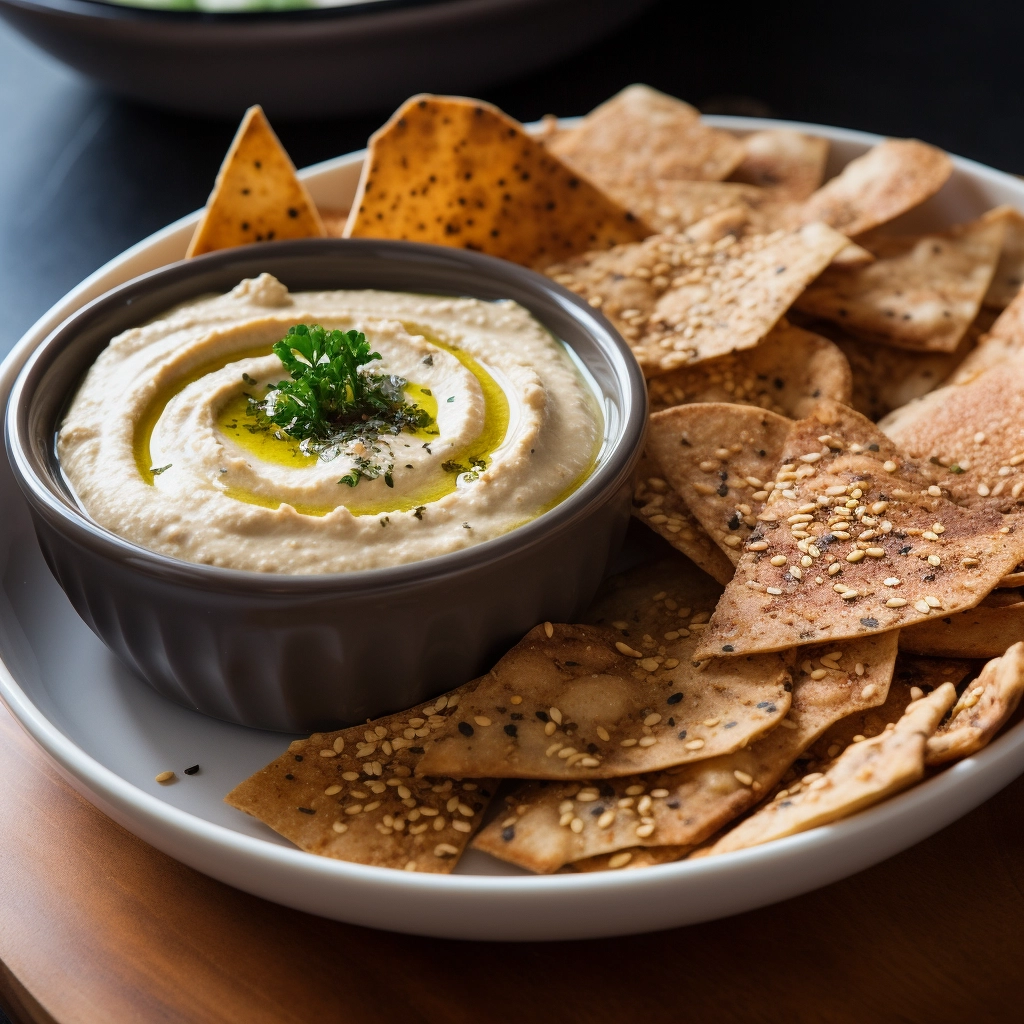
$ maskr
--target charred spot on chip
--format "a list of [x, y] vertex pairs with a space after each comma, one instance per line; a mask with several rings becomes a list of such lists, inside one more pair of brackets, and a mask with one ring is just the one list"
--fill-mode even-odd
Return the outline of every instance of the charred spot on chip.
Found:
[[541, 710], [535, 712], [536, 717], [541, 721], [547, 723], [550, 719], [548, 713]]
[[504, 726], [504, 731], [508, 736], [513, 737], [517, 737], [517, 726], [513, 724], [509, 724]]

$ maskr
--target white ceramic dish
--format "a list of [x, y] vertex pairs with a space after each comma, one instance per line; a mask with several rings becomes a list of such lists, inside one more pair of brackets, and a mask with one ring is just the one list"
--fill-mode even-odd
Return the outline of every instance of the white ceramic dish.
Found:
[[[118, 664], [76, 615], [44, 565], [6, 460], [0, 466], [0, 697], [78, 791], [108, 815], [157, 848], [207, 874], [262, 897], [309, 912], [367, 926], [449, 938], [511, 940], [586, 938], [662, 929], [733, 914], [806, 892], [869, 866], [934, 833], [988, 798], [1024, 770], [1024, 722], [973, 757], [898, 797], [843, 822], [739, 853], [634, 871], [530, 877], [472, 851], [454, 875], [419, 875], [346, 863], [304, 854], [251, 818], [222, 804], [223, 794], [282, 750], [287, 739], [207, 719], [163, 700]], [[198, 214], [192, 214], [143, 241], [96, 272], [57, 304], [29, 331], [0, 368], [0, 398], [5, 402], [13, 379], [29, 353], [63, 318], [108, 287], [182, 257]], [[1024, 182], [969, 161], [956, 158], [954, 177], [936, 197], [905, 220], [908, 228], [966, 220], [1001, 202], [1024, 208]], [[356, 152], [302, 172], [316, 202], [332, 207], [347, 206], [355, 187], [363, 154]], [[832, 141], [832, 171], [879, 140], [867, 134], [797, 124]], [[710, 122], [741, 132], [778, 124], [755, 119], [709, 118]], [[181, 781], [164, 789], [152, 779], [168, 767], [177, 771]], [[198, 762], [201, 772], [189, 778], [181, 770]]]

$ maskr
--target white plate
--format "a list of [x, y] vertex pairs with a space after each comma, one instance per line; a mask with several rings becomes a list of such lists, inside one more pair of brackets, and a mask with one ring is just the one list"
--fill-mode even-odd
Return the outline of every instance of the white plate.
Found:
[[[719, 857], [622, 872], [537, 877], [525, 875], [472, 851], [453, 876], [414, 874], [320, 858], [299, 851], [258, 822], [222, 803], [224, 793], [283, 750], [287, 738], [214, 721], [165, 701], [121, 667], [78, 618], [43, 563], [22, 501], [4, 459], [0, 469], [0, 658], [0, 697], [80, 793], [126, 828], [164, 852], [217, 879], [270, 900], [316, 914], [368, 926], [448, 938], [525, 940], [599, 937], [667, 928], [736, 913], [806, 892], [871, 865], [932, 834], [987, 799], [1024, 770], [1024, 722], [981, 752], [901, 796], [845, 821], [756, 848]], [[182, 257], [198, 214], [192, 214], [141, 242], [96, 272], [48, 312], [26, 335], [0, 368], [0, 396], [5, 402], [14, 376], [31, 351], [68, 314], [114, 285]], [[936, 197], [908, 218], [908, 226], [934, 226], [972, 218], [995, 204], [1009, 202], [1024, 210], [1024, 182], [969, 161], [956, 158], [954, 177]], [[302, 174], [318, 204], [347, 207], [354, 192], [363, 154], [356, 153], [309, 168]], [[879, 140], [867, 134], [799, 125], [795, 127], [832, 139], [833, 170]], [[743, 132], [779, 123], [753, 119], [709, 118], [712, 123]], [[152, 779], [168, 767], [177, 771], [181, 781], [164, 789]], [[181, 769], [199, 763], [201, 773], [186, 778]]]

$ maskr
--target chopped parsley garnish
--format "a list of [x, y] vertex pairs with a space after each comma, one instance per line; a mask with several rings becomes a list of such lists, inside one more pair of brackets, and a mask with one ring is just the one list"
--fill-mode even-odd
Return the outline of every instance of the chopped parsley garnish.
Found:
[[383, 475], [386, 485], [393, 487], [394, 456], [386, 437], [435, 425], [431, 414], [405, 398], [406, 379], [394, 374], [375, 374], [362, 369], [369, 363], [382, 357], [371, 349], [363, 332], [331, 330], [300, 324], [289, 329], [287, 336], [272, 347], [292, 379], [277, 382], [263, 399], [249, 397], [249, 410], [259, 429], [282, 431], [299, 442], [302, 452], [328, 462], [343, 454], [353, 459], [353, 467], [337, 481], [354, 488], [362, 478], [375, 479]]
[[159, 475], [170, 469], [172, 466], [172, 464], [168, 464], [160, 467], [151, 467], [151, 472], [154, 476]]

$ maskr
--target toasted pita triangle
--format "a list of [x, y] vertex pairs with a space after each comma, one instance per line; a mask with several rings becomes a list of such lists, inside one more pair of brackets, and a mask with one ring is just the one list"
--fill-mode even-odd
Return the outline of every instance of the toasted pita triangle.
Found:
[[1016, 709], [1024, 692], [1024, 643], [1018, 642], [1006, 651], [1005, 655], [987, 663], [977, 679], [968, 684], [946, 721], [941, 724], [927, 744], [926, 765], [935, 766], [973, 754], [986, 745], [999, 731]]
[[931, 477], [959, 504], [974, 508], [988, 507], [1008, 512], [1024, 507], [1024, 365], [1017, 361], [1009, 361], [991, 368], [967, 383], [945, 387], [894, 413], [879, 425], [891, 439], [911, 456], [930, 468]]
[[762, 187], [780, 198], [791, 200], [804, 200], [821, 185], [829, 150], [828, 139], [806, 135], [787, 129], [771, 129], [753, 133], [743, 138], [744, 159], [732, 173], [732, 180]]
[[346, 232], [347, 237], [392, 238], [475, 250], [525, 265], [541, 267], [575, 254], [645, 238], [652, 230], [602, 191], [561, 162], [543, 143], [528, 136], [521, 125], [490, 104], [462, 98], [423, 95], [410, 98], [371, 138]]
[[259, 105], [248, 108], [222, 164], [202, 218], [196, 228], [186, 254], [188, 258], [213, 251], [257, 242], [326, 236], [325, 227], [309, 194], [296, 175], [294, 165], [270, 126]]
[[789, 794], [767, 805], [729, 832], [707, 852], [712, 855], [739, 850], [801, 832], [850, 816], [908, 787], [923, 776], [926, 742], [957, 697], [952, 684], [944, 683], [934, 692], [913, 703], [893, 728], [874, 738], [850, 746], [823, 776], [795, 794]]
[[847, 403], [874, 422], [926, 395], [941, 385], [970, 354], [981, 337], [991, 326], [995, 316], [990, 310], [982, 309], [953, 352], [918, 352], [882, 345], [868, 344], [844, 332], [838, 325], [816, 320], [808, 324], [810, 328], [827, 335], [846, 358], [852, 374], [852, 396]]
[[984, 298], [984, 305], [998, 311], [1007, 307], [1019, 292], [1024, 279], [1024, 215], [1015, 209], [1007, 206], [998, 208], [985, 215], [990, 218], [1000, 218], [1005, 226], [1003, 244], [998, 264], [989, 288]]
[[661, 536], [678, 551], [685, 555], [701, 569], [723, 585], [732, 577], [733, 565], [688, 508], [680, 495], [667, 484], [662, 467], [646, 452], [636, 471], [634, 482], [633, 515]]
[[[949, 683], [958, 688], [965, 677], [976, 670], [976, 663], [967, 660], [911, 656], [900, 650], [886, 699], [883, 703], [850, 714], [835, 723], [808, 749], [801, 773], [824, 772], [848, 746], [854, 743], [880, 735], [890, 723], [895, 725], [912, 701], [936, 689], [944, 683]], [[788, 777], [783, 780], [783, 786], [790, 787], [797, 779], [790, 781]]]
[[1024, 602], [1018, 601], [1012, 604], [996, 607], [982, 605], [956, 615], [937, 617], [930, 621], [918, 624], [902, 632], [900, 638], [901, 649], [913, 653], [955, 658], [991, 658], [1000, 656], [1011, 646], [1024, 640]]
[[752, 405], [785, 416], [800, 418], [809, 414], [820, 399], [824, 398], [850, 404], [852, 384], [850, 367], [842, 353], [830, 340], [782, 320], [755, 348], [709, 360], [653, 377], [648, 383], [652, 412], [692, 402], [723, 402]]
[[[1024, 535], [1013, 521], [992, 510], [966, 510], [950, 502], [869, 420], [835, 403], [824, 403], [814, 416], [794, 423], [787, 441], [785, 459], [766, 507], [757, 516], [762, 525], [754, 534], [728, 586], [694, 657], [758, 653], [895, 629], [974, 607], [1019, 560]], [[773, 566], [771, 558], [784, 556], [786, 565]]]
[[1024, 346], [1024, 291], [1020, 291], [993, 323], [990, 330], [979, 339], [977, 347], [965, 359], [949, 379], [950, 384], [967, 383], [992, 367], [1018, 358]]
[[601, 308], [628, 341], [648, 376], [753, 346], [768, 334], [800, 293], [848, 242], [844, 237], [819, 223], [791, 231], [737, 238], [726, 232], [714, 245], [696, 238], [697, 224], [683, 234], [654, 236], [639, 245], [621, 246], [606, 252], [595, 252], [548, 268], [548, 274]]
[[424, 774], [470, 777], [498, 772], [504, 778], [601, 779], [662, 768], [732, 751], [770, 729], [789, 707], [789, 674], [783, 659], [777, 656], [717, 662], [703, 667], [695, 665], [691, 653], [720, 589], [677, 555], [610, 580], [588, 615], [595, 626], [544, 625], [536, 627], [460, 700], [460, 715], [432, 741], [417, 769]]
[[805, 313], [838, 322], [845, 330], [870, 342], [915, 350], [953, 352], [977, 315], [996, 266], [1005, 229], [1002, 221], [983, 218], [947, 232], [920, 236], [875, 238], [868, 246], [878, 259], [867, 267], [830, 267], [796, 300], [795, 307]]
[[738, 211], [743, 220], [764, 208], [764, 218], [770, 215], [771, 196], [766, 190], [733, 182], [701, 181], [643, 178], [626, 187], [609, 188], [610, 194], [659, 232], [680, 231], [713, 215], [729, 211]]
[[647, 179], [666, 180], [716, 181], [726, 178], [744, 158], [743, 145], [729, 133], [704, 125], [696, 108], [644, 85], [631, 85], [595, 109], [576, 127], [555, 136], [547, 145], [565, 162], [604, 187], [613, 190], [627, 188]]
[[692, 514], [734, 565], [740, 561], [741, 550], [758, 524], [755, 514], [768, 495], [780, 460], [793, 421], [756, 407], [719, 403], [702, 403], [679, 406], [651, 415], [647, 447], [673, 490], [680, 495]]
[[801, 212], [802, 222], [822, 221], [849, 236], [856, 236], [891, 220], [922, 202], [941, 188], [952, 172], [952, 162], [942, 150], [912, 139], [887, 139], [847, 165], [841, 173], [821, 187], [808, 198]]
[[224, 800], [232, 806], [251, 814], [307, 852], [349, 861], [408, 870], [445, 873], [451, 872], [473, 832], [478, 828], [497, 783], [490, 778], [472, 782], [417, 778], [416, 771], [427, 736], [438, 731], [448, 717], [457, 716], [462, 687], [421, 707], [336, 732], [314, 734], [307, 740], [295, 740], [285, 753], [235, 788]]
[[[474, 842], [474, 847], [533, 871], [548, 873], [566, 864], [636, 846], [679, 848], [700, 843], [766, 796], [794, 761], [828, 726], [856, 711], [884, 702], [896, 657], [896, 636], [885, 635], [811, 650], [795, 673], [791, 707], [787, 718], [763, 738], [728, 755], [658, 773], [611, 780], [584, 789], [564, 784], [542, 786], [532, 782], [518, 787], [505, 797], [510, 812], [481, 831]], [[582, 824], [570, 828], [573, 817]], [[820, 670], [821, 678], [811, 676]]]

